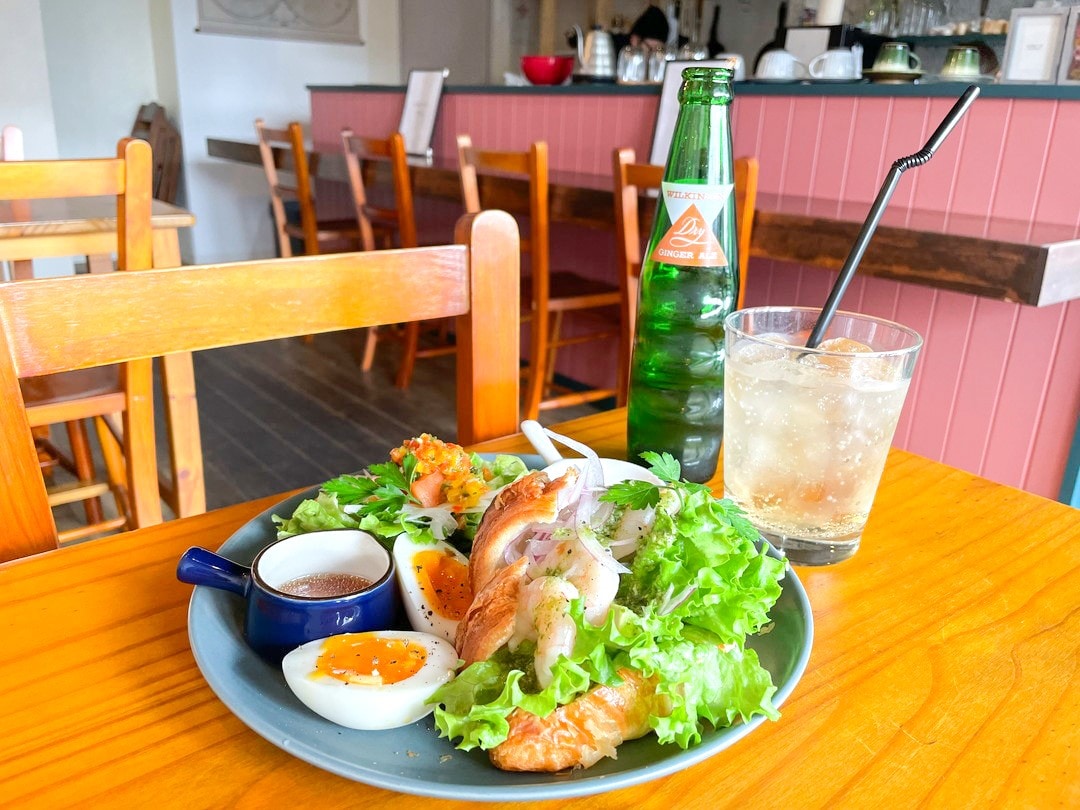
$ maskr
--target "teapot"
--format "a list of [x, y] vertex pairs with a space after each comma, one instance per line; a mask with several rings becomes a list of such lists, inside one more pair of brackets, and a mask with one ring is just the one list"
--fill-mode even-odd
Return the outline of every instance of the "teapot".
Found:
[[613, 37], [599, 26], [595, 26], [587, 35], [582, 33], [581, 27], [575, 24], [572, 29], [576, 38], [577, 57], [580, 65], [579, 74], [588, 78], [613, 80], [615, 77], [616, 57]]

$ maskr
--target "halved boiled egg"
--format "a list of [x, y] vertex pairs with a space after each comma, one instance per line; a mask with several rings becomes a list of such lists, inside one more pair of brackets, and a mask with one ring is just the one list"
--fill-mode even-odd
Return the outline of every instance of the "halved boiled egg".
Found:
[[404, 631], [373, 631], [338, 635], [309, 642], [288, 653], [282, 661], [283, 672], [290, 689], [310, 709], [330, 721], [352, 729], [375, 730], [396, 728], [423, 718], [434, 709], [424, 702], [443, 684], [452, 678], [458, 661], [457, 653], [448, 642], [429, 634]]
[[396, 538], [393, 549], [398, 583], [411, 627], [416, 631], [431, 633], [454, 643], [458, 623], [464, 616], [473, 598], [468, 572], [468, 558], [443, 540], [432, 543], [416, 542], [407, 534], [403, 533]]

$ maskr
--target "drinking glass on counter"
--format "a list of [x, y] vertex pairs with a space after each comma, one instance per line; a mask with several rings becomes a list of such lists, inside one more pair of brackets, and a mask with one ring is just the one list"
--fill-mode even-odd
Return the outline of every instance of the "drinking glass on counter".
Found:
[[815, 350], [804, 346], [821, 310], [810, 308], [760, 307], [733, 312], [726, 319], [725, 405], [723, 450], [725, 494], [746, 512], [748, 518], [793, 564], [820, 565], [847, 559], [857, 551], [906, 395], [922, 340], [916, 331], [872, 316], [841, 312], [836, 315], [825, 338]]
[[618, 57], [616, 74], [618, 82], [624, 84], [640, 84], [646, 82], [648, 78], [648, 71], [649, 49], [643, 44], [627, 45], [622, 48]]

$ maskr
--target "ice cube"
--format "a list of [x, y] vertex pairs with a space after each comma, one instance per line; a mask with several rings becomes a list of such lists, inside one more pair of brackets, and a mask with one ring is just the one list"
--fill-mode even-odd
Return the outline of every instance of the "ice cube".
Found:
[[874, 351], [871, 347], [858, 341], [844, 337], [826, 339], [819, 344], [819, 349], [830, 352], [853, 353], [864, 353]]
[[860, 342], [844, 337], [838, 337], [823, 341], [818, 345], [819, 350], [831, 354], [822, 354], [815, 352], [809, 352], [799, 357], [799, 361], [803, 364], [828, 373], [847, 376], [853, 373], [857, 355], [872, 352], [872, 348]]
[[[744, 340], [735, 345], [732, 358], [736, 363], [755, 364], [779, 360], [786, 356], [786, 350], [779, 345], [771, 345], [780, 341], [771, 341], [767, 344], [750, 340]], [[769, 340], [773, 336], [761, 336]]]

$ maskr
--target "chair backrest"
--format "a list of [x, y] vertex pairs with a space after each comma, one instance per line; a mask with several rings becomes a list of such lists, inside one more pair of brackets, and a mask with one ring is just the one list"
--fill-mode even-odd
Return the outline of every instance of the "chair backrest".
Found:
[[[19, 379], [29, 376], [291, 336], [426, 319], [456, 316], [458, 441], [469, 443], [515, 432], [518, 423], [519, 351], [519, 240], [515, 221], [502, 211], [463, 216], [455, 231], [456, 245], [268, 260], [0, 284], [0, 458], [6, 479], [0, 493], [0, 561], [56, 547], [55, 530], [20, 393]], [[149, 486], [157, 488], [152, 417], [149, 422], [128, 425], [126, 452], [147, 457]], [[0, 164], [0, 187], [6, 177]]]
[[[660, 189], [664, 167], [657, 164], [637, 163], [633, 148], [615, 149], [613, 157], [614, 193], [617, 258], [621, 281], [626, 287], [627, 322], [633, 330], [637, 297], [637, 287], [642, 261], [641, 252], [643, 241], [640, 229], [639, 202], [644, 191]], [[752, 157], [736, 158], [734, 169], [736, 221], [739, 264], [739, 292], [736, 306], [742, 308], [746, 290], [751, 238], [757, 190], [758, 160]]]
[[[319, 253], [317, 217], [312, 189], [309, 163], [301, 123], [291, 121], [285, 129], [268, 128], [262, 118], [255, 121], [259, 150], [270, 189], [271, 203], [281, 257], [290, 257], [294, 255], [286, 227], [288, 222], [285, 207], [285, 201], [296, 201], [298, 207], [306, 254], [313, 255]], [[274, 151], [274, 146], [287, 148], [291, 159], [291, 166], [279, 166]], [[291, 168], [294, 180], [292, 184], [285, 182], [278, 171], [283, 168]]]
[[[30, 203], [35, 200], [112, 196], [116, 198], [116, 229], [112, 230], [36, 235], [0, 240], [1, 258], [28, 259], [39, 256], [86, 255], [116, 250], [118, 270], [144, 270], [152, 266], [152, 244], [151, 213], [152, 153], [148, 142], [127, 138], [118, 142], [116, 158], [7, 162], [0, 161], [0, 198], [15, 198], [10, 202], [0, 202], [0, 206]], [[139, 423], [153, 424], [152, 390], [154, 386], [150, 359], [133, 359], [122, 367], [125, 409], [122, 417], [125, 436]], [[135, 519], [162, 513], [156, 482], [156, 468], [145, 454], [129, 457], [126, 472], [130, 506]], [[63, 345], [69, 317], [59, 299], [43, 306], [40, 318], [46, 334], [52, 333], [58, 347]], [[21, 392], [15, 398], [4, 388], [1, 420], [13, 419], [28, 423]], [[29, 291], [41, 284], [60, 288], [91, 276], [57, 278], [26, 283], [19, 280], [0, 285], [17, 291]], [[0, 437], [0, 461], [6, 472], [11, 452], [5, 439]], [[155, 486], [136, 490], [135, 483], [152, 474]], [[44, 482], [36, 463], [30, 468], [37, 471], [38, 485], [44, 493]], [[118, 317], [138, 322], [138, 315], [130, 312]], [[51, 513], [37, 518], [52, 522]], [[110, 273], [93, 278], [130, 274]], [[6, 544], [0, 539], [0, 555]], [[26, 440], [33, 443], [28, 432]]]
[[751, 241], [758, 184], [759, 162], [755, 157], [745, 156], [735, 159], [734, 171], [736, 215], [736, 221], [738, 236], [738, 250], [740, 265], [740, 283], [737, 307], [742, 308], [747, 286]]
[[179, 132], [167, 116], [165, 108], [155, 102], [141, 105], [132, 128], [131, 137], [147, 141], [151, 145], [153, 156], [153, 195], [155, 199], [175, 204], [178, 191], [180, 174], [182, 165], [182, 144]]
[[[418, 241], [414, 202], [404, 139], [401, 133], [396, 132], [384, 139], [357, 136], [349, 129], [343, 129], [342, 134], [343, 149], [354, 205], [361, 234], [361, 243], [364, 250], [375, 249], [372, 221], [393, 223], [399, 234], [399, 246], [405, 248], [418, 246]], [[374, 206], [368, 199], [365, 187], [361, 162], [367, 160], [389, 162], [394, 194], [394, 207]]]
[[[460, 178], [463, 204], [467, 212], [477, 212], [483, 209], [479, 177], [487, 173], [523, 180], [528, 184], [529, 214], [529, 238], [522, 238], [522, 249], [528, 252], [533, 288], [533, 300], [538, 302], [538, 311], [546, 311], [547, 283], [550, 259], [549, 232], [550, 226], [548, 148], [545, 141], [534, 142], [526, 151], [499, 151], [474, 148], [469, 135], [457, 135]], [[537, 284], [542, 284], [543, 290], [537, 290]]]

